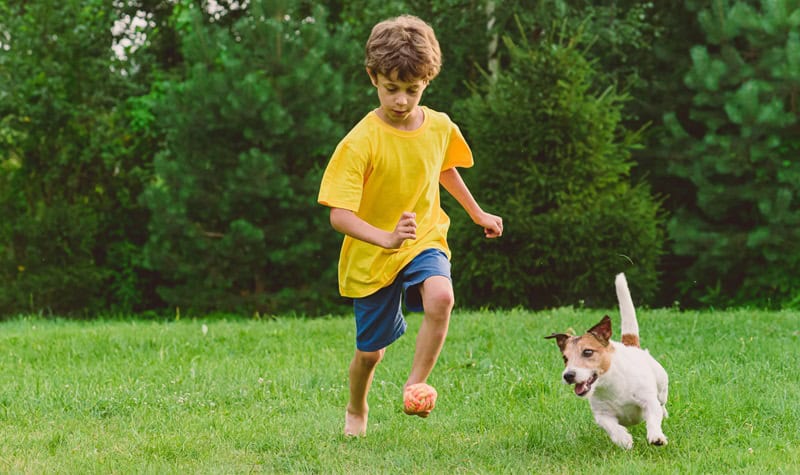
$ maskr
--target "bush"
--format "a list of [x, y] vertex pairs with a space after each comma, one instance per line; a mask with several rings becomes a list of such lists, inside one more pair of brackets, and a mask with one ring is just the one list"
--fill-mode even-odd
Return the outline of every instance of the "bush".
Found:
[[[110, 50], [113, 40], [109, 26], [116, 16], [104, 1], [44, 1], [3, 3], [0, 7], [2, 45], [0, 63], [0, 315], [28, 312], [52, 312], [64, 315], [79, 315], [111, 308], [129, 311], [141, 304], [142, 295], [130, 284], [140, 277], [135, 266], [137, 248], [143, 241], [137, 231], [145, 227], [145, 216], [135, 199], [145, 180], [144, 164], [149, 158], [138, 153], [139, 139], [129, 133], [125, 108], [119, 105], [137, 91], [137, 84], [119, 72], [119, 63]], [[125, 262], [115, 260], [122, 248], [130, 249]]]
[[486, 241], [462, 213], [455, 214], [451, 238], [454, 249], [454, 278], [460, 300], [471, 306], [491, 306], [540, 308], [583, 303], [592, 306], [616, 305], [613, 283], [615, 273], [626, 271], [636, 300], [646, 301], [654, 295], [657, 285], [656, 265], [663, 246], [663, 217], [658, 203], [645, 184], [630, 185], [631, 151], [637, 144], [641, 135], [620, 126], [622, 102], [627, 98], [610, 88], [601, 91], [594, 88], [595, 70], [576, 47], [576, 42], [550, 36], [535, 45], [518, 45], [506, 40], [510, 55], [509, 66], [456, 109], [456, 121], [461, 123], [476, 155], [476, 169], [463, 173], [483, 208], [504, 217], [505, 234], [500, 240]]
[[142, 196], [152, 214], [145, 253], [148, 266], [166, 280], [157, 292], [169, 305], [200, 311], [227, 310], [248, 313], [290, 311], [319, 313], [336, 292], [336, 261], [340, 236], [331, 230], [325, 209], [315, 203], [322, 169], [345, 127], [335, 119], [350, 87], [328, 61], [339, 43], [328, 35], [324, 11], [316, 10], [313, 16], [303, 17], [293, 10], [271, 10], [268, 2], [258, 2], [230, 26], [203, 23], [201, 14], [187, 7], [176, 17], [183, 37], [184, 77], [157, 83], [152, 95], [153, 115], [165, 133], [165, 144], [155, 159], [156, 179]]
[[744, 2], [720, 2], [699, 12], [698, 19], [706, 35], [707, 44], [694, 46], [691, 51], [692, 66], [685, 78], [686, 85], [694, 94], [688, 118], [677, 113], [667, 114], [665, 121], [671, 130], [674, 145], [669, 171], [687, 183], [691, 199], [675, 213], [669, 224], [669, 236], [674, 242], [674, 253], [688, 262], [680, 285], [682, 302], [718, 306], [741, 305], [761, 305], [797, 307], [800, 302], [800, 280], [795, 270], [800, 264], [800, 200], [800, 161], [800, 111], [798, 104], [800, 85], [800, 7], [796, 1], [772, 2], [752, 2], [761, 6], [752, 6]]

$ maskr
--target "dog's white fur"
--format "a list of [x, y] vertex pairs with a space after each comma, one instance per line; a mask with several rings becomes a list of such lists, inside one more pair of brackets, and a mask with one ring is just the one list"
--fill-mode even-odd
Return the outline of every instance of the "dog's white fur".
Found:
[[648, 351], [638, 348], [639, 333], [634, 306], [624, 274], [617, 274], [615, 282], [621, 317], [622, 342], [611, 341], [611, 326], [609, 316], [605, 317], [584, 335], [554, 334], [546, 338], [555, 338], [564, 357], [565, 369], [562, 373], [562, 379], [566, 384], [575, 384], [575, 393], [579, 396], [588, 398], [596, 423], [607, 432], [613, 442], [624, 449], [633, 448], [633, 438], [626, 427], [645, 421], [648, 442], [655, 445], [667, 445], [667, 439], [662, 430], [662, 420], [667, 417], [668, 374]]

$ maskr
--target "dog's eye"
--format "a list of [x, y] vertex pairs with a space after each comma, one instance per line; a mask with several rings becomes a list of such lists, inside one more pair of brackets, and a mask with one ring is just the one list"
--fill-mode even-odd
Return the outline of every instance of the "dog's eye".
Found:
[[582, 351], [582, 356], [588, 358], [592, 356], [594, 352], [594, 351], [590, 349], [586, 349]]

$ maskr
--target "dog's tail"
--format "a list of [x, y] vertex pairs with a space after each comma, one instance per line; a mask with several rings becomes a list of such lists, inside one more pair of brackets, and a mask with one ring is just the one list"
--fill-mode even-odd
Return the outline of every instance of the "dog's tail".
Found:
[[621, 273], [616, 276], [615, 283], [616, 291], [619, 304], [621, 319], [621, 341], [626, 346], [640, 347], [638, 322], [637, 321], [635, 310], [632, 299], [624, 273]]

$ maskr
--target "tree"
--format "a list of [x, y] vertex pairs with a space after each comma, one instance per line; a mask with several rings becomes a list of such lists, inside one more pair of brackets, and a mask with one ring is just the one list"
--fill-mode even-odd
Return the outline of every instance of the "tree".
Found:
[[271, 2], [255, 2], [243, 16], [228, 26], [207, 22], [191, 3], [181, 3], [176, 10], [185, 66], [182, 78], [158, 82], [150, 96], [160, 129], [166, 133], [163, 147], [155, 159], [156, 178], [142, 197], [153, 216], [149, 225], [150, 238], [145, 249], [148, 266], [163, 275], [166, 283], [157, 290], [168, 304], [200, 311], [219, 310], [320, 312], [336, 289], [335, 268], [339, 236], [332, 232], [324, 209], [315, 203], [322, 169], [345, 128], [339, 120], [346, 97], [352, 93], [350, 86], [333, 66], [340, 41], [332, 37], [325, 24], [326, 14], [321, 8], [306, 16], [292, 4], [276, 11], [266, 6]]
[[610, 88], [595, 93], [596, 72], [577, 47], [580, 41], [552, 33], [536, 43], [519, 45], [506, 41], [510, 59], [494, 80], [488, 81], [458, 109], [465, 131], [478, 159], [474, 171], [463, 172], [486, 209], [503, 214], [506, 232], [502, 239], [487, 243], [461, 213], [455, 214], [452, 239], [459, 256], [454, 261], [455, 281], [467, 305], [523, 306], [533, 308], [579, 304], [599, 306], [614, 304], [613, 275], [626, 270], [635, 293], [644, 301], [652, 297], [657, 285], [656, 265], [663, 245], [662, 218], [659, 205], [645, 184], [630, 185], [630, 151], [637, 146], [641, 134], [621, 127], [622, 103], [627, 98]]
[[130, 153], [136, 148], [136, 138], [128, 134], [124, 99], [137, 91], [135, 84], [123, 77], [111, 48], [113, 41], [111, 29], [116, 13], [100, 1], [44, 1], [6, 3], [0, 5], [0, 161], [0, 299], [0, 314], [47, 311], [65, 314], [115, 308], [131, 309], [139, 300], [137, 277], [132, 262], [137, 246], [135, 229], [142, 227], [144, 218], [135, 201], [143, 181], [143, 159]]
[[675, 243], [675, 253], [688, 258], [689, 264], [682, 286], [681, 300], [709, 305], [752, 304], [779, 306], [798, 305], [800, 282], [794, 271], [800, 262], [800, 160], [800, 108], [797, 103], [800, 92], [800, 3], [794, 0], [756, 2], [724, 1], [702, 9], [698, 17], [707, 39], [706, 43], [691, 49], [692, 66], [685, 78], [685, 84], [694, 93], [688, 118], [672, 113], [665, 118], [675, 139], [674, 159], [670, 162], [670, 172], [690, 183], [694, 200], [675, 213], [669, 225], [670, 235]]

